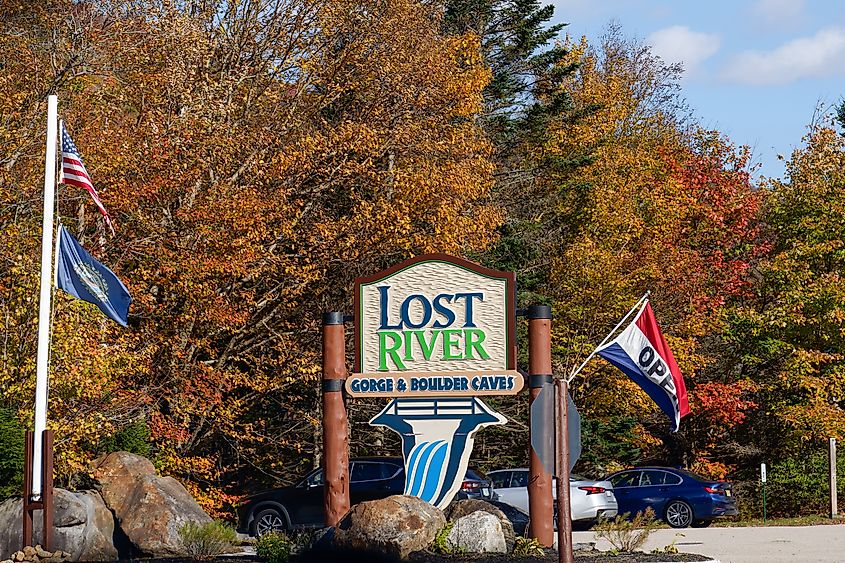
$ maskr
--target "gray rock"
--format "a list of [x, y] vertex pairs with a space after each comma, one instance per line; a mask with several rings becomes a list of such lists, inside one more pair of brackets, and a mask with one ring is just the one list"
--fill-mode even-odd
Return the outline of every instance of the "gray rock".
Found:
[[500, 521], [496, 516], [484, 511], [477, 511], [455, 520], [453, 526], [446, 539], [447, 545], [452, 549], [475, 553], [507, 553], [507, 548]]
[[171, 477], [158, 477], [152, 464], [144, 458], [127, 452], [114, 452], [98, 462], [92, 474], [100, 485], [100, 490], [107, 507], [113, 512], [120, 528], [132, 544], [146, 555], [154, 557], [169, 557], [185, 555], [179, 530], [188, 522], [203, 524], [212, 522], [211, 518], [205, 513], [181, 483]]
[[445, 511], [445, 515], [447, 519], [453, 521], [477, 511], [483, 511], [491, 514], [497, 517], [501, 524], [508, 553], [512, 552], [514, 547], [516, 536], [512, 523], [502, 511], [492, 504], [482, 500], [474, 499], [455, 500], [450, 504]]
[[337, 547], [375, 551], [406, 559], [410, 553], [425, 549], [431, 544], [439, 530], [445, 525], [446, 519], [441, 510], [416, 497], [396, 495], [382, 499], [363, 502], [354, 506], [341, 521], [335, 529], [333, 542]]
[[[117, 559], [118, 553], [113, 544], [114, 520], [112, 515], [97, 492], [93, 491], [72, 492], [56, 488], [54, 492], [54, 557], [59, 555], [58, 550], [69, 552], [68, 561], [112, 561]], [[22, 499], [10, 499], [0, 504], [0, 557], [9, 558], [22, 546]], [[41, 512], [36, 510], [33, 525], [35, 538], [43, 538], [43, 530]], [[37, 556], [36, 550], [32, 548], [32, 557]]]

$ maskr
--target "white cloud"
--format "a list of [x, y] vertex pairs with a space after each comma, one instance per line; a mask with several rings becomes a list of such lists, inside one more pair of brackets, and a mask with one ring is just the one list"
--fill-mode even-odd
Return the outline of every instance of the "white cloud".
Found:
[[804, 78], [822, 77], [845, 74], [845, 28], [829, 28], [821, 30], [811, 37], [794, 39], [771, 51], [766, 52], [748, 51], [735, 56], [723, 73], [723, 78], [730, 81], [746, 84], [763, 85], [786, 84]]
[[715, 54], [720, 49], [720, 39], [718, 35], [692, 31], [688, 27], [677, 25], [656, 31], [646, 38], [646, 42], [652, 46], [653, 53], [659, 56], [666, 62], [670, 64], [681, 62], [688, 74], [694, 73], [698, 65]]
[[751, 8], [752, 16], [761, 19], [770, 24], [793, 25], [798, 21], [803, 19], [806, 0], [758, 0]]

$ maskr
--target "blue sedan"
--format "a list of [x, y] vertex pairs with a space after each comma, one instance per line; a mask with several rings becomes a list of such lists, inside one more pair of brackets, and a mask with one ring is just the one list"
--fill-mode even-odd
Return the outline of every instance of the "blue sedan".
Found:
[[634, 515], [651, 507], [659, 518], [664, 519], [672, 528], [699, 527], [707, 527], [715, 517], [738, 515], [736, 501], [729, 483], [708, 480], [686, 471], [667, 467], [643, 467], [617, 472], [606, 478], [613, 484], [619, 514], [627, 513]]

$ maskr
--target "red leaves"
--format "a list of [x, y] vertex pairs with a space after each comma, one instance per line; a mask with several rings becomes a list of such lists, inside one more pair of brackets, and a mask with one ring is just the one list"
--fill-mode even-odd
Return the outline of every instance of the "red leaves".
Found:
[[748, 410], [758, 406], [754, 401], [742, 398], [748, 393], [754, 389], [754, 385], [746, 381], [731, 384], [712, 382], [697, 385], [691, 394], [691, 405], [693, 413], [697, 416], [705, 419], [704, 424], [726, 431], [744, 421]]

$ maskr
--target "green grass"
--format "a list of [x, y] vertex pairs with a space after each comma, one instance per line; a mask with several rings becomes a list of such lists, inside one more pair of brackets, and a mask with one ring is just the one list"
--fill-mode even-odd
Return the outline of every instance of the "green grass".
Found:
[[822, 525], [832, 525], [845, 524], [845, 518], [840, 517], [832, 520], [829, 516], [815, 515], [804, 516], [785, 518], [767, 518], [764, 522], [762, 518], [718, 519], [713, 522], [712, 526], [723, 527], [773, 526], [799, 526]]

